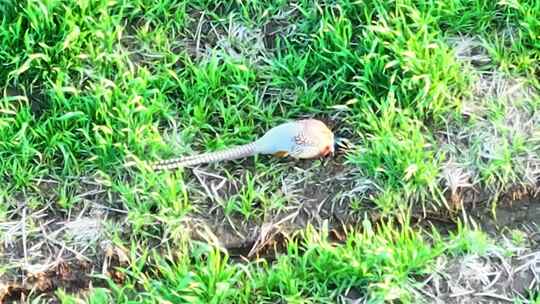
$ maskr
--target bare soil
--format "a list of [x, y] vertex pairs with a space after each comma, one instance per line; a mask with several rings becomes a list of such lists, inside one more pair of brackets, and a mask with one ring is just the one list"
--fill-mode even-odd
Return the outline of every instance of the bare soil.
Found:
[[[115, 222], [121, 228], [125, 218], [121, 210], [116, 209], [102, 186], [89, 180], [76, 181], [76, 197], [80, 200], [80, 204], [68, 211], [63, 211], [52, 203], [56, 201], [54, 189], [60, 185], [53, 180], [36, 181], [36, 193], [19, 194], [13, 199], [17, 205], [12, 211], [9, 220], [0, 224], [0, 232], [3, 242], [0, 252], [0, 264], [9, 266], [0, 276], [0, 303], [21, 303], [40, 294], [45, 299], [50, 298], [55, 303], [54, 292], [60, 288], [68, 292], [78, 292], [93, 286], [103, 285], [103, 281], [91, 278], [95, 275], [105, 275], [117, 280], [120, 274], [114, 267], [126, 264], [123, 252], [109, 241], [104, 225]], [[33, 196], [50, 203], [37, 211], [29, 208], [27, 197]]]
[[[192, 232], [193, 239], [207, 240], [210, 232], [237, 262], [258, 256], [273, 259], [287, 237], [311, 224], [317, 227], [327, 220], [336, 242], [343, 237], [342, 230], [344, 226], [354, 226], [367, 215], [374, 221], [380, 217], [369, 201], [370, 192], [375, 193], [375, 188], [358, 179], [358, 175], [345, 164], [342, 156], [327, 160], [320, 166], [316, 167], [310, 162], [293, 163], [285, 175], [288, 185], [294, 188], [296, 209], [280, 213], [260, 222], [241, 223], [241, 218], [232, 219], [234, 225], [214, 215], [207, 217], [195, 217], [190, 221], [186, 221], [186, 228]], [[463, 281], [463, 273], [468, 267], [462, 258], [444, 261], [444, 279], [431, 277], [423, 291], [446, 303], [494, 303], [493, 295], [525, 295], [531, 285], [537, 288], [539, 283], [536, 279], [540, 276], [540, 229], [540, 197], [530, 190], [517, 187], [495, 200], [493, 194], [468, 188], [460, 195], [467, 219], [477, 223], [495, 238], [511, 234], [513, 228], [526, 232], [528, 245], [527, 249], [501, 263], [499, 255], [494, 254], [465, 260], [477, 266], [479, 262], [485, 269], [511, 269], [489, 281], [472, 278], [468, 281]], [[6, 303], [20, 301], [33, 294], [51, 294], [60, 287], [71, 292], [83, 291], [89, 287], [104, 285], [103, 281], [91, 276], [97, 274], [106, 275], [121, 283], [122, 277], [115, 267], [126, 263], [124, 254], [104, 238], [93, 240], [96, 248], [83, 254], [84, 258], [75, 253], [82, 251], [73, 243], [44, 242], [49, 246], [40, 247], [42, 257], [56, 257], [50, 267], [33, 273], [21, 267], [0, 277], [0, 300]], [[414, 215], [418, 226], [435, 225], [443, 234], [454, 230], [458, 219], [463, 219], [463, 211], [440, 213], [432, 212], [424, 213], [419, 209]], [[75, 219], [74, 215], [59, 213], [42, 217], [36, 216], [36, 220], [49, 223], [43, 232], [53, 236], [55, 230], [66, 230], [66, 223], [72, 223]], [[95, 206], [73, 212], [78, 220], [91, 218], [119, 222], [123, 222], [122, 215], [105, 215], [103, 210]], [[24, 260], [25, 256], [22, 238], [18, 238], [3, 254], [2, 263], [11, 263]], [[351, 200], [361, 192], [365, 196], [363, 210], [351, 209]], [[475, 291], [456, 297], [456, 286], [463, 286]], [[471, 294], [479, 294], [489, 302], [469, 302]], [[42, 239], [36, 238], [26, 240], [26, 248], [35, 247]], [[98, 201], [102, 200], [97, 190], [87, 197]], [[486, 295], [482, 291], [488, 286], [490, 294]], [[21, 220], [20, 215], [12, 220]], [[31, 253], [26, 252], [27, 260]]]

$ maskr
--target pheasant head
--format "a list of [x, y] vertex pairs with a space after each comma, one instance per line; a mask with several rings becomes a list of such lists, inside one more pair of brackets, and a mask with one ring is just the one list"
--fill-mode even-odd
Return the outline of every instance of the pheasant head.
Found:
[[[313, 119], [299, 121], [304, 124], [302, 133], [301, 131], [297, 137], [298, 141], [297, 144], [300, 145], [299, 149], [303, 150], [300, 154], [298, 158], [310, 158], [325, 157], [334, 153], [334, 148], [335, 144], [333, 132], [321, 121]], [[311, 150], [312, 145], [315, 149]]]

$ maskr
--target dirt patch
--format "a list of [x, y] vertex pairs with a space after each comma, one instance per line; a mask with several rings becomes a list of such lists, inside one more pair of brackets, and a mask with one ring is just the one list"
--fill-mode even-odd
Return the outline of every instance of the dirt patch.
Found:
[[[470, 189], [466, 189], [464, 209], [455, 214], [464, 222], [475, 226], [488, 233], [497, 245], [489, 247], [485, 254], [472, 254], [456, 257], [442, 256], [438, 258], [435, 271], [428, 277], [424, 279], [417, 291], [421, 303], [514, 303], [515, 298], [527, 302], [534, 293], [540, 292], [540, 197], [535, 189], [513, 186], [509, 192], [502, 195], [497, 195], [489, 192]], [[457, 218], [447, 217], [455, 224], [446, 226], [431, 222], [436, 227], [451, 231], [455, 230]], [[425, 220], [430, 221], [429, 215]]]
[[18, 101], [9, 103], [9, 106], [11, 106], [14, 112], [17, 112], [20, 108], [25, 106], [25, 103], [29, 105], [31, 113], [37, 118], [41, 117], [48, 109], [50, 105], [49, 104], [48, 99], [42, 91], [38, 88], [33, 89], [29, 92], [25, 92], [19, 89], [12, 87], [6, 87], [3, 91], [0, 96], [0, 100], [4, 99], [4, 98], [10, 101]]
[[[319, 163], [311, 161], [299, 162], [281, 161], [285, 163], [278, 195], [285, 197], [288, 208], [268, 214], [259, 221], [246, 221], [239, 217], [226, 220], [220, 208], [207, 195], [207, 216], [195, 214], [184, 222], [186, 232], [190, 232], [194, 239], [202, 240], [225, 248], [236, 262], [257, 257], [264, 257], [270, 261], [284, 248], [285, 240], [310, 224], [318, 227], [326, 221], [333, 238], [337, 242], [343, 241], [343, 226], [354, 226], [366, 216], [374, 222], [379, 220], [379, 213], [369, 205], [370, 197], [376, 195], [378, 189], [369, 179], [363, 178], [360, 173], [344, 163], [343, 155]], [[50, 222], [45, 230], [48, 237], [55, 236], [53, 241], [35, 236], [27, 238], [27, 258], [37, 256], [42, 260], [31, 258], [29, 264], [47, 266], [37, 271], [30, 272], [28, 268], [20, 267], [16, 271], [2, 277], [0, 299], [16, 301], [37, 294], [53, 295], [54, 291], [60, 287], [74, 292], [101, 284], [100, 280], [92, 279], [91, 274], [105, 274], [121, 283], [122, 275], [114, 270], [114, 266], [128, 264], [124, 251], [112, 246], [105, 236], [92, 241], [96, 233], [87, 233], [100, 227], [94, 220], [107, 221], [98, 207], [94, 206], [63, 217], [32, 215], [35, 220], [43, 223]], [[483, 295], [481, 291], [494, 286], [500, 289], [490, 290], [496, 295], [505, 295], [508, 288], [519, 290], [532, 282], [530, 271], [523, 265], [533, 265], [529, 257], [520, 259], [539, 246], [531, 229], [539, 225], [540, 199], [533, 192], [516, 187], [512, 192], [498, 197], [496, 207], [497, 219], [491, 218], [494, 199], [493, 193], [468, 188], [458, 193], [469, 219], [473, 219], [496, 237], [500, 237], [500, 232], [510, 232], [511, 227], [526, 231], [531, 238], [530, 249], [506, 261], [515, 271], [500, 275], [492, 286], [477, 278], [471, 278], [471, 282], [463, 280], [457, 273], [471, 265], [457, 265], [462, 259], [447, 259], [441, 268], [446, 274], [446, 285], [442, 284], [443, 279], [434, 277], [425, 284], [427, 291], [442, 299], [454, 299], [459, 286], [478, 287], [474, 294], [491, 299], [492, 295]], [[462, 212], [424, 215], [420, 210], [412, 216], [445, 231], [453, 231]], [[8, 254], [2, 257], [2, 262], [24, 265], [24, 247], [21, 233], [8, 233], [13, 237]], [[216, 185], [232, 183], [229, 179], [242, 178], [245, 168], [224, 181], [217, 175], [206, 175], [201, 183], [209, 187], [210, 193], [215, 193]], [[496, 267], [497, 255], [470, 259], [477, 264], [487, 259], [491, 264], [482, 267]], [[239, 190], [228, 184], [220, 195], [232, 195]], [[98, 189], [87, 189], [95, 201], [103, 200]], [[363, 197], [362, 209], [355, 209], [353, 201]], [[36, 254], [28, 248], [34, 248], [40, 242], [45, 242]], [[52, 192], [52, 185], [41, 186], [43, 193]], [[92, 251], [84, 251], [83, 243], [92, 243]], [[66, 239], [69, 230], [80, 238]], [[45, 256], [56, 258], [47, 265], [44, 261]], [[20, 214], [12, 222], [20, 222], [22, 218]], [[54, 234], [59, 228], [66, 232]], [[90, 261], [80, 257], [87, 256]], [[121, 221], [121, 214], [116, 222]]]
[[191, 9], [187, 12], [188, 20], [184, 31], [172, 31], [164, 33], [162, 28], [155, 28], [141, 20], [132, 20], [126, 27], [126, 32], [121, 39], [121, 46], [127, 53], [132, 63], [136, 66], [143, 66], [151, 70], [167, 56], [167, 52], [157, 49], [151, 41], [145, 41], [140, 37], [139, 32], [144, 33], [157, 31], [168, 36], [174, 35], [170, 49], [175, 54], [186, 54], [195, 62], [205, 61], [214, 57], [221, 58], [226, 57], [243, 63], [247, 63], [253, 67], [258, 68], [264, 67], [277, 51], [277, 41], [281, 38], [296, 35], [297, 27], [296, 22], [291, 22], [291, 18], [295, 19], [300, 13], [297, 7], [293, 6], [287, 9], [280, 10], [278, 14], [266, 17], [264, 22], [260, 25], [244, 22], [234, 15], [218, 16], [202, 11]]
[[[284, 208], [275, 210], [263, 215], [260, 221], [247, 221], [242, 217], [226, 216], [221, 207], [210, 209], [211, 216], [199, 218], [190, 222], [197, 228], [189, 229], [195, 232], [194, 238], [202, 239], [209, 239], [208, 234], [212, 234], [211, 239], [218, 239], [221, 246], [240, 252], [249, 252], [253, 254], [265, 244], [272, 243], [271, 239], [275, 236], [283, 234], [288, 234], [306, 227], [308, 223], [317, 226], [327, 219], [333, 225], [339, 226], [354, 221], [357, 215], [367, 210], [357, 210], [352, 213], [349, 207], [352, 200], [369, 197], [378, 189], [369, 179], [361, 178], [360, 173], [352, 167], [344, 164], [343, 155], [333, 159], [328, 159], [316, 164], [310, 161], [292, 163], [284, 160], [288, 165], [280, 175], [282, 176], [279, 187], [275, 190], [280, 198], [284, 199]], [[228, 180], [206, 174], [197, 178], [209, 189], [207, 198], [220, 202], [235, 194], [238, 189], [228, 184]], [[222, 184], [222, 189], [216, 189], [216, 185]], [[200, 175], [200, 171], [193, 172]], [[200, 227], [207, 226], [206, 230]], [[239, 175], [239, 180], [244, 175]], [[245, 174], [244, 171], [237, 174]]]
[[4, 303], [11, 303], [24, 302], [27, 297], [31, 297], [32, 294], [45, 294], [46, 298], [48, 293], [53, 293], [56, 289], [60, 287], [68, 292], [77, 292], [86, 289], [90, 286], [90, 275], [92, 272], [92, 264], [86, 261], [60, 262], [54, 267], [44, 272], [40, 272], [27, 276], [22, 284], [13, 283], [5, 285], [0, 293], [0, 300]]
[[0, 280], [0, 303], [23, 303], [32, 298], [39, 295], [41, 299], [48, 299], [55, 303], [56, 298], [54, 293], [60, 288], [69, 293], [78, 294], [95, 287], [106, 287], [107, 285], [103, 280], [99, 280], [94, 277], [97, 274], [106, 276], [110, 278], [119, 285], [124, 281], [124, 274], [116, 269], [120, 266], [126, 267], [125, 253], [118, 254], [120, 249], [111, 246], [106, 254], [102, 256], [94, 258], [91, 262], [79, 260], [63, 261], [45, 271], [27, 274], [22, 282], [14, 281], [6, 281]]
[[534, 292], [540, 291], [540, 251], [533, 251], [524, 249], [514, 248], [513, 257], [494, 249], [483, 255], [468, 255], [464, 257], [450, 258], [443, 256], [438, 259], [436, 271], [425, 280], [422, 287], [418, 289], [422, 302], [431, 303], [514, 303], [515, 299], [527, 301]]
[[498, 200], [486, 201], [475, 204], [475, 207], [468, 211], [471, 218], [486, 232], [493, 236], [498, 236], [506, 234], [515, 229], [528, 232], [528, 237], [537, 244], [540, 244], [540, 196], [536, 194], [533, 189], [518, 189], [503, 196]]
[[[456, 231], [458, 220], [462, 220], [465, 212], [467, 224], [474, 222], [490, 234], [497, 244], [489, 248], [485, 254], [454, 257], [443, 255], [437, 261], [436, 269], [429, 277], [421, 279], [420, 287], [416, 290], [421, 303], [510, 303], [515, 299], [530, 299], [530, 292], [539, 291], [540, 284], [540, 198], [533, 190], [513, 186], [512, 191], [500, 196], [488, 191], [481, 191], [471, 188], [460, 194], [464, 197], [464, 209], [453, 212], [423, 214], [420, 209], [413, 216], [415, 226], [435, 228], [443, 234]], [[334, 205], [323, 203], [331, 196], [339, 197], [340, 190], [336, 187], [336, 183], [321, 179], [321, 184], [303, 186], [302, 194], [308, 198], [303, 205], [312, 212], [302, 210], [299, 214], [283, 216], [279, 220], [251, 226], [251, 233], [242, 238], [225, 225], [207, 226], [207, 230], [212, 231], [213, 238], [231, 254], [234, 260], [241, 262], [254, 257], [263, 257], [271, 262], [284, 247], [285, 241], [294, 237], [295, 233], [305, 228], [308, 223], [317, 226], [320, 221], [327, 220], [331, 239], [338, 243], [344, 240], [343, 226], [360, 228], [357, 224], [364, 216], [354, 216], [349, 203]], [[343, 164], [327, 164], [326, 171], [327, 176], [335, 177], [343, 172]], [[526, 236], [521, 247], [510, 240], [516, 231]], [[380, 220], [374, 208], [363, 213], [374, 222]], [[208, 235], [195, 235], [193, 237], [208, 241]], [[311, 197], [316, 204], [308, 203]], [[350, 189], [351, 185], [344, 184]]]
[[[158, 32], [162, 35], [177, 35], [172, 38], [173, 43], [170, 47], [175, 54], [180, 54], [184, 53], [196, 62], [209, 60], [214, 57], [220, 58], [225, 57], [242, 62], [246, 62], [255, 67], [265, 65], [264, 61], [271, 56], [271, 50], [266, 47], [267, 35], [265, 31], [266, 27], [259, 28], [246, 25], [235, 19], [229, 18], [217, 19], [200, 11], [190, 11], [186, 31], [177, 33], [170, 33]], [[132, 23], [127, 28], [126, 33], [121, 40], [121, 45], [127, 52], [132, 62], [137, 66], [142, 66], [152, 69], [154, 65], [159, 63], [167, 56], [166, 51], [157, 49], [151, 41], [143, 41], [139, 34], [158, 30], [150, 27], [145, 23], [140, 24]]]
[[[122, 211], [108, 206], [115, 205], [110, 203], [101, 204], [107, 200], [108, 195], [101, 185], [90, 180], [78, 180], [75, 198], [81, 203], [67, 212], [61, 212], [56, 204], [58, 198], [55, 193], [60, 185], [52, 180], [36, 181], [36, 193], [21, 194], [7, 200], [10, 204], [16, 206], [10, 213], [7, 221], [0, 223], [0, 239], [2, 243], [0, 250], [0, 265], [7, 266], [0, 275], [0, 302], [18, 302], [40, 294], [52, 299], [55, 292], [59, 287], [71, 293], [88, 288], [93, 282], [94, 286], [100, 283], [90, 276], [97, 273], [116, 278], [117, 274], [113, 267], [126, 264], [125, 254], [111, 243], [105, 228], [107, 224], [115, 223], [121, 226], [121, 217]], [[38, 198], [48, 204], [39, 209], [30, 209], [31, 200], [27, 197]]]
[[[527, 79], [512, 77], [499, 70], [494, 69], [486, 47], [480, 38], [463, 36], [449, 38], [449, 44], [453, 47], [456, 59], [462, 62], [464, 73], [470, 74], [472, 79], [470, 96], [463, 97], [460, 118], [448, 117], [446, 130], [439, 130], [435, 135], [440, 155], [445, 155], [447, 160], [443, 168], [441, 179], [455, 197], [458, 190], [482, 186], [492, 192], [512, 192], [513, 185], [522, 184], [534, 189], [540, 179], [540, 160], [537, 149], [540, 120], [540, 113], [534, 106], [534, 100], [538, 98], [538, 93], [529, 83]], [[515, 148], [517, 142], [521, 142], [524, 148]], [[452, 203], [459, 204], [456, 199], [452, 199]]]

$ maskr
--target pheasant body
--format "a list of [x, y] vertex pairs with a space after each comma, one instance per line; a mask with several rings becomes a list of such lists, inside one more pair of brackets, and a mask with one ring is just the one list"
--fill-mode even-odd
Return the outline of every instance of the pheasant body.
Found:
[[325, 124], [318, 120], [312, 119], [292, 121], [277, 126], [266, 132], [262, 137], [251, 143], [219, 151], [162, 161], [152, 164], [153, 170], [169, 170], [183, 167], [228, 160], [232, 160], [260, 154], [272, 154], [278, 156], [290, 156], [296, 159], [306, 159], [315, 158], [327, 155], [334, 152], [334, 136], [332, 132]]

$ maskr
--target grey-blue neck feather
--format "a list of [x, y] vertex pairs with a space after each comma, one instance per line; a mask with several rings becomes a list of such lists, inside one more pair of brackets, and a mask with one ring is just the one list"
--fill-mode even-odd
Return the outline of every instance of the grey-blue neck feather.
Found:
[[299, 128], [302, 127], [296, 122], [289, 122], [277, 126], [273, 128], [266, 132], [264, 136], [257, 140], [255, 142], [256, 153], [265, 154], [273, 154], [279, 152], [291, 152], [294, 147], [294, 139], [298, 134], [300, 132]]

